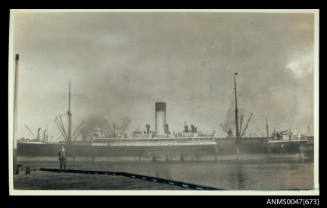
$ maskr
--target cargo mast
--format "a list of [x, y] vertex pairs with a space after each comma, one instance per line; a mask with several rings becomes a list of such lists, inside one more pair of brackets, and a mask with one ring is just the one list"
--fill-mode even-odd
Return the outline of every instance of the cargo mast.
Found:
[[15, 59], [15, 69], [14, 86], [14, 116], [13, 133], [13, 170], [16, 174], [17, 169], [16, 165], [17, 147], [17, 121], [17, 115], [18, 111], [17, 107], [18, 91], [18, 76], [19, 58], [19, 54], [16, 54]]
[[13, 125], [14, 129], [13, 135], [14, 141], [14, 150], [17, 150], [17, 121], [17, 110], [18, 112], [17, 108], [18, 90], [18, 78], [19, 60], [19, 54], [16, 54], [15, 61], [15, 72], [14, 89], [14, 127]]
[[239, 143], [240, 141], [239, 136], [238, 121], [238, 113], [237, 98], [236, 83], [236, 77], [238, 73], [234, 73], [234, 81], [235, 97], [235, 119], [236, 135], [236, 143]]
[[68, 117], [68, 130], [67, 141], [69, 145], [71, 142], [71, 134], [72, 118], [72, 114], [70, 110], [71, 108], [71, 81], [69, 81], [69, 104], [67, 113]]
[[266, 119], [266, 127], [267, 139], [269, 136], [269, 130], [267, 118]]

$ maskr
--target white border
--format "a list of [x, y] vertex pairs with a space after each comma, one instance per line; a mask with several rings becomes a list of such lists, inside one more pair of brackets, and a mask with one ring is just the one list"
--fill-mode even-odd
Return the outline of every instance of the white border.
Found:
[[75, 12], [130, 12], [202, 12], [200, 13], [207, 12], [227, 12], [248, 13], [315, 13], [319, 11], [318, 9], [27, 9], [29, 10], [23, 9], [12, 9], [11, 11], [15, 13], [16, 12], [22, 13], [21, 12], [27, 13], [36, 12], [34, 13], [64, 12], [74, 13]]
[[296, 195], [308, 195], [312, 196], [319, 195], [319, 190], [297, 191], [251, 191], [247, 190], [239, 191], [227, 191], [223, 190], [219, 191], [205, 191], [201, 190], [197, 191], [189, 190], [191, 191], [185, 190], [187, 191], [181, 190], [135, 190], [137, 191], [131, 190], [110, 190], [106, 191], [94, 190], [91, 191], [87, 190], [53, 190], [49, 191], [43, 190], [15, 190], [13, 195], [71, 195], [69, 196], [78, 195], [90, 195], [94, 196], [109, 195], [212, 195], [218, 195], [225, 196], [234, 195], [238, 196], [238, 195], [261, 196], [274, 196], [281, 195], [285, 196]]
[[319, 11], [315, 11], [314, 34], [314, 168], [314, 187], [319, 190], [319, 158], [319, 139], [320, 141], [319, 134], [319, 60], [320, 56], [319, 51]]
[[[242, 10], [236, 9], [214, 9], [210, 10], [204, 9], [172, 9], [168, 10], [164, 9], [140, 9], [136, 10], [130, 9], [118, 9], [114, 10], [106, 9], [92, 9], [88, 10], [82, 9], [60, 9], [56, 10], [50, 9], [44, 9], [40, 10], [32, 9], [28, 10], [22, 9], [15, 9], [10, 11], [9, 51], [9, 58], [8, 87], [9, 91], [8, 98], [8, 119], [9, 123], [8, 127], [9, 135], [8, 141], [9, 155], [9, 191], [10, 195], [266, 195], [270, 196], [275, 195], [319, 195], [319, 152], [319, 86], [319, 9], [291, 9], [293, 10], [279, 9], [274, 10], [272, 9], [267, 10], [255, 9], [246, 9]], [[140, 190], [136, 191], [114, 190], [103, 191], [93, 190], [53, 190], [49, 191], [41, 190], [13, 190], [13, 133], [13, 105], [14, 73], [14, 52], [13, 34], [14, 16], [18, 13], [48, 13], [50, 12], [103, 12], [227, 12], [250, 13], [313, 13], [315, 17], [314, 44], [314, 141], [314, 190], [298, 191], [249, 191], [251, 190], [243, 191], [178, 191], [174, 190], [164, 191]]]
[[9, 69], [8, 70], [8, 91], [9, 89], [8, 96], [8, 145], [9, 171], [9, 191], [10, 195], [15, 193], [13, 186], [13, 131], [14, 105], [14, 95], [13, 97], [14, 91], [13, 93], [14, 87], [14, 58], [13, 33], [14, 29], [13, 25], [14, 21], [14, 16], [12, 12], [10, 12], [10, 21], [9, 42], [9, 46], [8, 65]]

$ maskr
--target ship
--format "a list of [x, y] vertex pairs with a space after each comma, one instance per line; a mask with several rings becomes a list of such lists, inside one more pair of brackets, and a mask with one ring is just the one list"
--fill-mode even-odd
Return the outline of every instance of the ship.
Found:
[[114, 129], [112, 136], [105, 136], [103, 129], [99, 128], [92, 129], [88, 138], [81, 141], [74, 141], [78, 131], [78, 128], [72, 133], [72, 116], [70, 104], [71, 100], [71, 85], [69, 82], [69, 105], [66, 115], [68, 118], [68, 127], [65, 129], [61, 117], [56, 117], [55, 122], [61, 134], [65, 139], [64, 142], [51, 143], [45, 140], [47, 137], [45, 133], [42, 142], [38, 133], [37, 140], [31, 141], [17, 141], [17, 155], [18, 160], [23, 160], [27, 158], [43, 160], [47, 158], [56, 158], [61, 146], [65, 146], [69, 157], [74, 159], [79, 158], [85, 158], [89, 160], [109, 160], [113, 161], [124, 160], [159, 160], [174, 161], [215, 159], [229, 155], [256, 154], [266, 155], [269, 154], [298, 154], [306, 153], [313, 154], [313, 148], [307, 148], [313, 146], [313, 139], [303, 138], [292, 135], [291, 131], [285, 132], [274, 132], [270, 137], [267, 123], [267, 136], [246, 137], [239, 129], [236, 87], [236, 77], [237, 73], [235, 73], [235, 129], [236, 134], [234, 137], [229, 129], [227, 137], [216, 137], [214, 132], [210, 133], [206, 133], [198, 130], [197, 126], [184, 124], [184, 128], [181, 132], [175, 133], [170, 132], [168, 124], [166, 120], [166, 102], [155, 102], [155, 121], [154, 130], [151, 130], [150, 125], [146, 123], [146, 131], [135, 130], [130, 137], [124, 132], [131, 120], [126, 121], [120, 129]]

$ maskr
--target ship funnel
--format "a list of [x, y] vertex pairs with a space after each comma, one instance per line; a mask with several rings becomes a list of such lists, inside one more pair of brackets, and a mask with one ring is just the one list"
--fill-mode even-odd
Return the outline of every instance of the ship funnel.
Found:
[[155, 130], [157, 135], [165, 135], [166, 119], [166, 103], [164, 102], [156, 102], [155, 105]]

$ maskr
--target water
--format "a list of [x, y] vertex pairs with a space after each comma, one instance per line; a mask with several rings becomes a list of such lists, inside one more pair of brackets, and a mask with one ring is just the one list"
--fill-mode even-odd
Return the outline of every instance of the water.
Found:
[[[283, 190], [306, 189], [313, 189], [314, 185], [314, 176], [313, 172], [314, 166], [312, 159], [306, 160], [301, 162], [293, 158], [284, 158], [259, 158], [248, 160], [205, 161], [166, 162], [162, 161], [154, 162], [139, 161], [121, 162], [77, 162], [69, 161], [68, 166], [69, 169], [79, 169], [98, 170], [119, 171], [140, 174], [168, 179], [201, 185], [208, 186], [230, 190]], [[34, 167], [57, 167], [59, 162], [34, 162], [30, 161], [22, 164]]]

